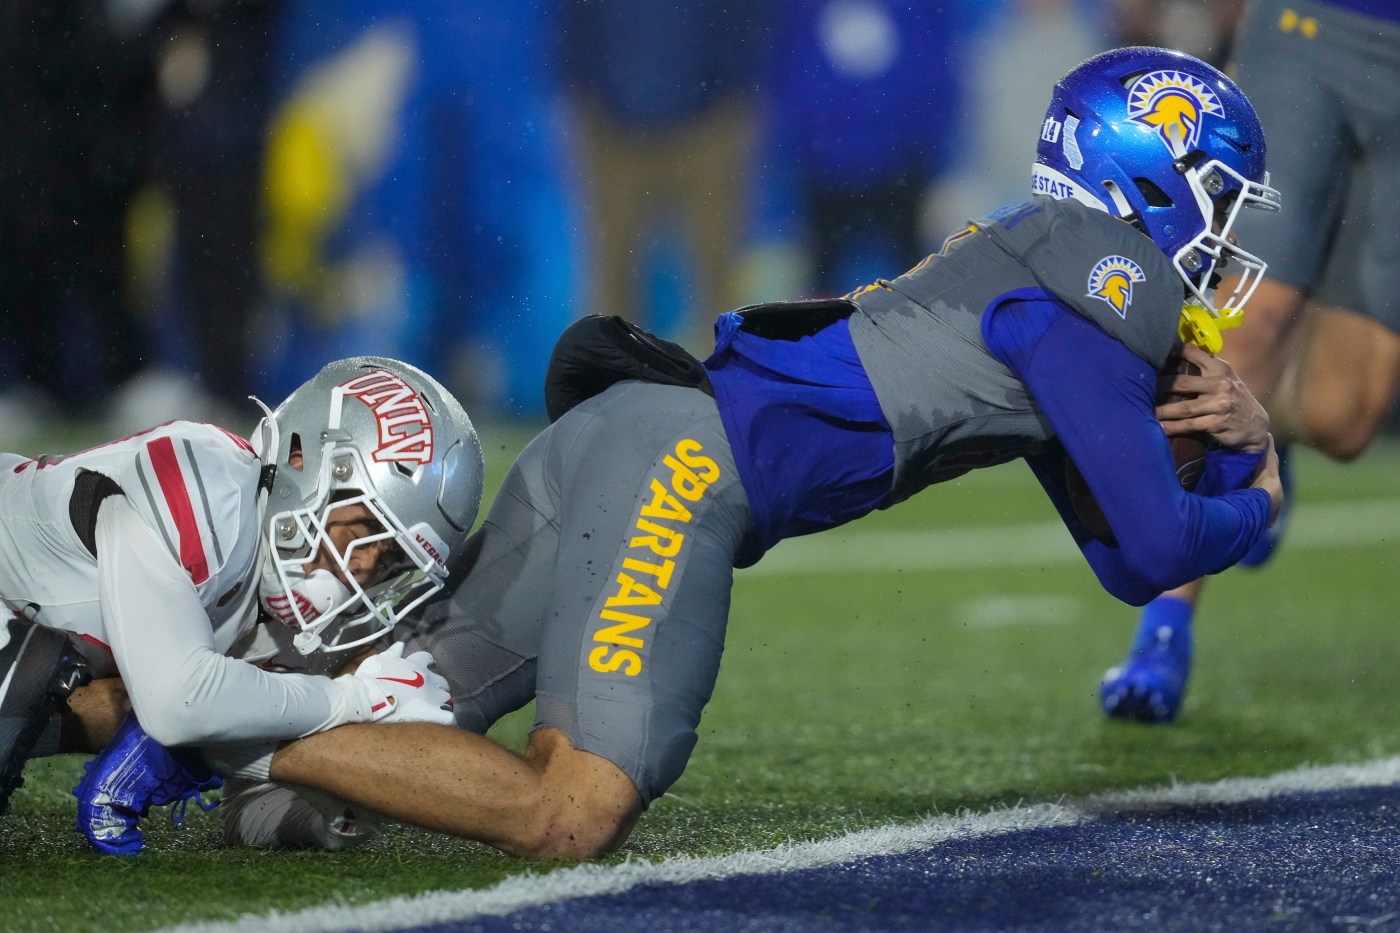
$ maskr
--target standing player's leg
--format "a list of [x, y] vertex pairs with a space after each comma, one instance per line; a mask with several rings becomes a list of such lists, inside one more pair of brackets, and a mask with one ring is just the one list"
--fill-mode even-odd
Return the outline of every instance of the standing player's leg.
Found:
[[1140, 613], [1137, 632], [1125, 660], [1103, 674], [1100, 686], [1101, 707], [1107, 717], [1153, 723], [1168, 722], [1175, 718], [1184, 698], [1194, 652], [1192, 618], [1203, 587], [1203, 581], [1195, 581], [1163, 594], [1146, 605]]
[[1394, 403], [1400, 379], [1400, 334], [1375, 320], [1341, 308], [1320, 307], [1312, 312], [1315, 336], [1308, 344], [1301, 367], [1296, 395], [1280, 397], [1277, 420], [1292, 419], [1294, 436], [1333, 459], [1345, 462], [1358, 458], [1376, 437]]
[[[1194, 653], [1193, 618], [1206, 585], [1203, 578], [1163, 594], [1142, 608], [1133, 642], [1122, 662], [1104, 672], [1099, 688], [1101, 709], [1110, 718], [1149, 723], [1171, 723], [1179, 714], [1188, 685]], [[1279, 390], [1293, 381], [1289, 360], [1300, 357], [1299, 334], [1309, 332], [1305, 320], [1311, 313], [1300, 290], [1265, 279], [1250, 302], [1246, 327], [1231, 332], [1226, 354], [1240, 376], [1271, 413]], [[1269, 560], [1277, 546], [1292, 509], [1292, 481], [1288, 452], [1289, 436], [1279, 434], [1275, 423], [1274, 434], [1286, 499], [1273, 525], [1239, 563], [1255, 569]]]
[[[1276, 393], [1292, 379], [1308, 329], [1306, 303], [1332, 251], [1332, 236], [1343, 214], [1354, 155], [1349, 129], [1330, 83], [1318, 77], [1328, 72], [1331, 33], [1313, 42], [1279, 29], [1284, 0], [1261, 0], [1250, 7], [1236, 34], [1237, 77], [1266, 127], [1308, 125], [1314, 130], [1302, 139], [1279, 138], [1268, 152], [1269, 169], [1288, 205], [1286, 213], [1241, 224], [1241, 245], [1268, 261], [1269, 272], [1248, 303], [1245, 325], [1229, 333], [1223, 355], [1273, 416]], [[1163, 595], [1143, 609], [1133, 644], [1124, 660], [1106, 673], [1100, 684], [1101, 707], [1108, 717], [1155, 723], [1172, 721], [1178, 714], [1189, 678], [1193, 651], [1192, 619], [1203, 588], [1203, 580]], [[1256, 567], [1271, 556], [1283, 526], [1279, 521], [1242, 563]], [[1289, 438], [1273, 426], [1282, 471]], [[1229, 280], [1216, 293], [1229, 294]]]

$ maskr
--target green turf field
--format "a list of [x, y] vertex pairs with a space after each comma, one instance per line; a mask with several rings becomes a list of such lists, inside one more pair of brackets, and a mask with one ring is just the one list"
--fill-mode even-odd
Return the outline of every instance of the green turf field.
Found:
[[[1298, 456], [1299, 510], [1291, 538], [1264, 572], [1226, 574], [1209, 591], [1197, 632], [1197, 674], [1181, 721], [1167, 728], [1108, 723], [1097, 713], [1096, 679], [1128, 644], [1136, 614], [1102, 593], [1025, 468], [1015, 463], [930, 490], [904, 506], [826, 535], [785, 543], [756, 568], [739, 574], [723, 671], [690, 768], [677, 786], [646, 815], [620, 858], [715, 853], [823, 836], [887, 822], [1169, 782], [1267, 774], [1302, 764], [1355, 762], [1400, 753], [1400, 708], [1394, 674], [1400, 667], [1400, 445], [1386, 441], [1353, 466], [1338, 467], [1304, 451]], [[399, 827], [357, 853], [341, 854], [222, 851], [217, 842], [218, 811], [192, 814], [177, 828], [155, 813], [147, 820], [149, 852], [134, 860], [99, 859], [71, 829], [72, 797], [81, 758], [32, 762], [9, 815], [0, 819], [0, 913], [5, 931], [127, 931], [328, 902], [353, 903], [421, 891], [485, 886], [528, 867], [485, 848]], [[518, 441], [514, 433], [486, 428], [488, 467], [498, 477]], [[519, 744], [527, 719], [517, 717], [498, 730], [505, 741]]]

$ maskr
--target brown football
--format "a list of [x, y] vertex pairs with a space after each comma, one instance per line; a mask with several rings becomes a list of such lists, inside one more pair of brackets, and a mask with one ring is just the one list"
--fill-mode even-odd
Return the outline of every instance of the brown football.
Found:
[[1182, 487], [1188, 490], [1194, 490], [1204, 469], [1207, 446], [1198, 434], [1194, 434], [1170, 438], [1170, 444], [1175, 462], [1177, 475]]
[[[1201, 432], [1191, 434], [1176, 436], [1169, 439], [1179, 481], [1186, 490], [1194, 489], [1204, 468], [1209, 435]], [[1177, 356], [1167, 364], [1174, 372], [1195, 375], [1199, 375], [1199, 367]], [[1160, 401], [1174, 401], [1194, 397], [1177, 393], [1164, 393]]]

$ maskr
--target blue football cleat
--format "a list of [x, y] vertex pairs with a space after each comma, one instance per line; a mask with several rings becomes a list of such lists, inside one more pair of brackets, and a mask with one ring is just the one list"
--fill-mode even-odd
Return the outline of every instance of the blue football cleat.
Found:
[[116, 855], [137, 855], [144, 845], [138, 822], [152, 806], [179, 805], [171, 813], [172, 822], [182, 822], [188, 801], [192, 799], [206, 811], [218, 805], [217, 799], [206, 805], [199, 794], [221, 787], [224, 782], [204, 764], [197, 750], [169, 749], [152, 739], [129, 713], [108, 745], [95, 758], [84, 764], [85, 774], [73, 791], [79, 805], [76, 827], [100, 853]]
[[1193, 652], [1189, 604], [1170, 598], [1161, 598], [1148, 606], [1134, 645], [1123, 662], [1105, 673], [1100, 683], [1100, 700], [1104, 714], [1110, 718], [1155, 724], [1172, 722], [1180, 711], [1190, 673]]
[[1269, 560], [1281, 542], [1290, 519], [1294, 494], [1292, 478], [1288, 455], [1288, 444], [1277, 445], [1276, 451], [1279, 459], [1279, 470], [1283, 493], [1283, 501], [1274, 522], [1239, 562], [1240, 566], [1253, 569], [1260, 567]]

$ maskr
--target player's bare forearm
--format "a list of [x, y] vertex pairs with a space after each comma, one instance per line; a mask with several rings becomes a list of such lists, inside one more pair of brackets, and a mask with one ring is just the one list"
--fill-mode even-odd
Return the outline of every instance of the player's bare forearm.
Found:
[[450, 727], [422, 723], [346, 725], [290, 743], [275, 753], [271, 768], [272, 780], [317, 788], [405, 823], [486, 843], [509, 854], [536, 857], [586, 857], [601, 854], [620, 846], [642, 809], [635, 788], [617, 767], [601, 758], [572, 748], [562, 734], [550, 729], [536, 731], [523, 757], [488, 739]]
[[508, 799], [491, 799], [494, 788], [527, 786], [536, 776], [520, 757], [488, 739], [450, 727], [424, 723], [404, 723], [387, 725], [345, 725], [283, 746], [272, 759], [271, 776], [275, 781], [305, 785], [327, 791], [402, 821], [441, 831], [478, 838], [490, 834], [489, 825], [497, 818], [507, 818], [511, 806]]
[[1168, 437], [1205, 433], [1221, 446], [1235, 450], [1258, 452], [1266, 449], [1269, 433], [1269, 418], [1266, 411], [1228, 362], [1188, 343], [1182, 347], [1181, 359], [1197, 371], [1165, 374], [1159, 378], [1159, 399], [1164, 399], [1154, 410]]

